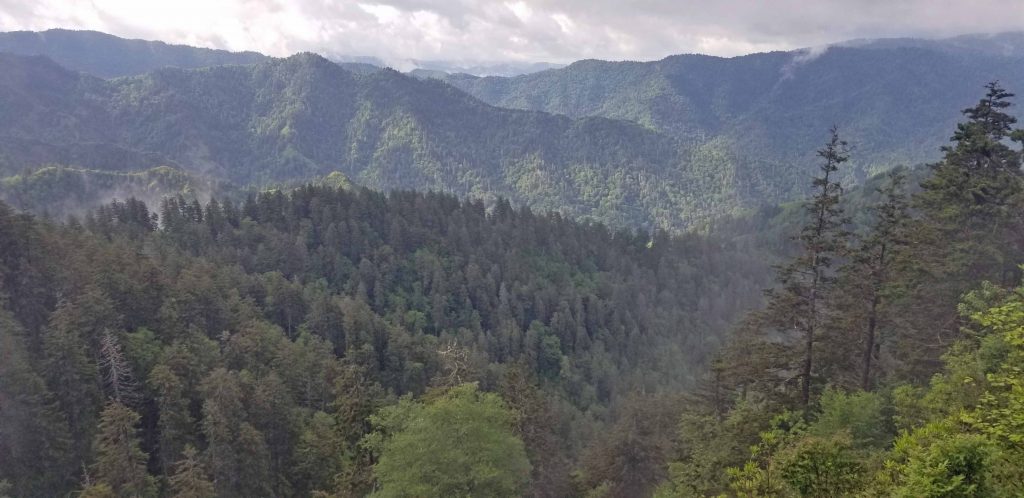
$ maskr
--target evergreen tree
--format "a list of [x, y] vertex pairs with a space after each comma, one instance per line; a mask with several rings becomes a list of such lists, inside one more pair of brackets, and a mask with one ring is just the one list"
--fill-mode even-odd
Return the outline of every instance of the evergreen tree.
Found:
[[76, 318], [81, 309], [63, 300], [51, 317], [51, 323], [44, 332], [43, 343], [44, 355], [42, 373], [50, 389], [54, 394], [67, 421], [69, 431], [72, 438], [72, 456], [76, 464], [82, 464], [90, 460], [92, 440], [102, 396], [99, 387], [99, 375], [96, 363], [92, 360], [87, 342], [82, 336], [83, 330], [76, 328]]
[[799, 350], [800, 403], [806, 411], [810, 405], [812, 389], [812, 377], [815, 373], [815, 342], [821, 332], [822, 323], [827, 311], [827, 301], [834, 279], [832, 268], [835, 259], [843, 250], [846, 233], [844, 227], [846, 223], [840, 203], [842, 189], [836, 177], [839, 167], [849, 159], [847, 143], [840, 139], [837, 128], [830, 129], [830, 139], [817, 154], [822, 159], [820, 174], [812, 180], [813, 196], [803, 205], [807, 218], [797, 238], [800, 252], [797, 257], [777, 270], [778, 285], [767, 293], [768, 304], [763, 317], [767, 324], [780, 330], [796, 332], [800, 342], [794, 348]]
[[101, 414], [95, 446], [96, 460], [94, 466], [97, 481], [110, 486], [117, 496], [126, 497], [143, 497], [156, 496], [156, 486], [155, 479], [147, 473], [146, 464], [148, 457], [145, 452], [141, 449], [137, 429], [140, 418], [138, 414], [116, 400], [111, 400], [106, 406]]
[[266, 443], [262, 435], [247, 420], [244, 404], [244, 387], [238, 373], [221, 368], [213, 371], [202, 384], [202, 391], [204, 396], [202, 430], [207, 442], [205, 460], [218, 496], [229, 497], [258, 497], [271, 495], [271, 481], [269, 456]]
[[[896, 170], [886, 175], [886, 182], [876, 191], [882, 198], [868, 209], [872, 218], [866, 233], [858, 238], [858, 243], [849, 250], [848, 261], [839, 270], [838, 294], [835, 299], [837, 310], [829, 326], [832, 337], [827, 338], [832, 351], [831, 362], [841, 368], [850, 362], [850, 370], [857, 372], [855, 385], [869, 391], [873, 385], [873, 370], [877, 361], [880, 342], [879, 329], [883, 324], [891, 326], [891, 319], [887, 313], [894, 299], [898, 298], [899, 269], [900, 260], [904, 257], [908, 242], [908, 229], [911, 221], [904, 189], [905, 176], [902, 171]], [[839, 356], [847, 356], [851, 347], [859, 347], [859, 362], [853, 362]], [[860, 334], [849, 332], [861, 330]]]
[[168, 479], [172, 498], [212, 498], [216, 496], [213, 484], [206, 475], [196, 449], [189, 445], [182, 452], [182, 459], [174, 463], [174, 472]]
[[307, 427], [300, 436], [295, 448], [296, 469], [306, 490], [318, 490], [325, 491], [332, 488], [336, 477], [342, 474], [345, 464], [350, 449], [337, 427], [335, 419], [325, 412], [315, 412], [310, 420]]
[[0, 402], [0, 481], [10, 486], [9, 491], [16, 496], [57, 496], [65, 493], [73, 482], [69, 480], [76, 466], [69, 454], [70, 440], [67, 423], [54, 398], [44, 382], [32, 369], [31, 360], [21, 338], [21, 330], [7, 313], [0, 309]]
[[1007, 286], [1016, 285], [1020, 277], [1019, 263], [1024, 262], [1024, 220], [1020, 213], [1023, 204], [1022, 151], [1011, 147], [1010, 142], [1024, 142], [1024, 131], [1012, 127], [1017, 120], [1007, 113], [1012, 95], [995, 82], [986, 85], [987, 93], [976, 105], [963, 111], [967, 120], [959, 124], [951, 139], [952, 144], [943, 148], [944, 159], [931, 167], [931, 174], [921, 185], [922, 190], [913, 197], [912, 206], [921, 215], [910, 236], [914, 251], [908, 264], [912, 286], [906, 310], [914, 310], [901, 319], [898, 355], [906, 370], [924, 373], [923, 379], [941, 366], [940, 356], [958, 331], [960, 322], [954, 310], [961, 295], [982, 280], [989, 280]]
[[194, 440], [195, 422], [191, 413], [189, 400], [186, 396], [184, 383], [166, 364], [159, 364], [152, 369], [149, 376], [149, 386], [156, 393], [155, 398], [159, 412], [159, 418], [157, 424], [159, 431], [159, 441], [158, 445], [161, 463], [166, 474], [170, 471], [170, 466], [180, 458], [184, 449]]

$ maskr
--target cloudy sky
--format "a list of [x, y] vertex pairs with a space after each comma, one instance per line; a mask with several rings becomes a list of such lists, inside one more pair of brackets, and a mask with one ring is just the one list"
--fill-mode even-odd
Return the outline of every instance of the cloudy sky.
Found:
[[960, 34], [1024, 29], [1024, 0], [513, 0], [29, 0], [0, 0], [0, 31], [48, 29], [56, 27], [99, 30], [122, 36], [237, 50], [252, 50], [279, 56], [309, 50], [332, 56], [372, 56], [396, 65], [409, 59], [467, 62], [528, 61], [567, 62], [583, 58], [650, 60], [676, 53], [694, 52], [728, 56], [760, 51], [816, 46], [854, 38], [897, 36], [939, 37]]

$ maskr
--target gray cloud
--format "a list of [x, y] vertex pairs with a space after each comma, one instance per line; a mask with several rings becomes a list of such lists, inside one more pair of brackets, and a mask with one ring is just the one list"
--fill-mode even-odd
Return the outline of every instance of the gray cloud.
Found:
[[618, 0], [205, 0], [146, 1], [132, 0], [0, 0], [0, 30], [64, 28], [95, 29], [118, 35], [238, 50], [254, 50], [278, 56], [309, 50], [335, 56], [373, 56], [398, 66], [411, 59], [441, 59], [466, 62], [493, 61], [540, 61], [564, 62], [584, 58], [649, 60], [676, 53], [704, 53], [727, 56], [759, 51], [817, 46], [849, 39], [897, 36], [933, 37], [1024, 29], [1024, 0], [637, 0], [629, 2]]

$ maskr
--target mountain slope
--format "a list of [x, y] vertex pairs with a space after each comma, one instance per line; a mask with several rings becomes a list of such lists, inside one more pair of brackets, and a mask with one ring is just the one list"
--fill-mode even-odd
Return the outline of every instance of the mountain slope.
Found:
[[990, 37], [961, 37], [948, 40], [884, 40], [855, 42], [821, 51], [776, 52], [728, 58], [681, 54], [652, 62], [581, 61], [561, 69], [510, 78], [457, 75], [442, 77], [445, 81], [489, 103], [504, 107], [547, 111], [575, 117], [600, 116], [630, 120], [699, 144], [712, 138], [722, 142], [739, 163], [759, 163], [782, 174], [793, 165], [803, 166], [812, 161], [823, 130], [835, 123], [855, 148], [856, 177], [860, 178], [900, 163], [909, 164], [935, 159], [947, 133], [959, 118], [959, 110], [974, 102], [985, 82], [997, 79], [1012, 90], [1024, 88], [1024, 35], [1013, 33]]
[[143, 75], [107, 81], [68, 71], [45, 59], [0, 54], [0, 173], [10, 175], [51, 162], [88, 169], [131, 171], [166, 165], [204, 177], [250, 187], [309, 180], [339, 171], [356, 183], [375, 188], [431, 189], [492, 200], [502, 195], [520, 204], [620, 226], [679, 229], [720, 216], [802, 197], [826, 129], [836, 123], [855, 150], [844, 181], [851, 185], [898, 164], [914, 164], [935, 159], [964, 107], [976, 99], [984, 82], [1000, 78], [1009, 89], [1024, 88], [1024, 56], [1012, 34], [983, 39], [963, 38], [948, 41], [895, 40], [853, 43], [819, 53], [779, 52], [733, 58], [681, 55], [654, 62], [580, 61], [565, 68], [512, 78], [478, 78], [467, 75], [439, 76], [451, 85], [385, 70], [339, 65], [309, 53], [250, 65], [217, 66], [190, 70], [163, 68]]
[[536, 208], [556, 210], [575, 217], [607, 221], [617, 226], [678, 227], [740, 205], [728, 169], [693, 169], [689, 167], [698, 151], [683, 150], [673, 138], [625, 121], [596, 118], [579, 119], [491, 107], [444, 83], [415, 79], [390, 70], [357, 75], [316, 55], [304, 54], [251, 66], [224, 66], [194, 70], [164, 69], [142, 76], [107, 81], [66, 70], [45, 59], [0, 55], [0, 144], [5, 143], [0, 168], [10, 174], [42, 163], [57, 162], [90, 169], [128, 170], [167, 164], [201, 175], [249, 186], [316, 178], [338, 170], [357, 183], [376, 188], [430, 189], [493, 199], [500, 195]]
[[29, 173], [0, 178], [0, 200], [15, 208], [27, 211], [47, 214], [59, 220], [71, 215], [83, 215], [89, 207], [108, 203], [115, 199], [123, 200], [133, 198], [155, 205], [165, 196], [172, 195], [206, 198], [214, 191], [228, 191], [230, 187], [214, 185], [170, 167], [162, 166], [136, 172], [117, 172], [46, 166]]
[[126, 39], [95, 31], [79, 31], [59, 29], [53, 29], [41, 32], [21, 31], [0, 33], [0, 51], [20, 55], [45, 55], [65, 67], [106, 78], [144, 74], [150, 71], [164, 67], [194, 68], [230, 64], [251, 64], [266, 61], [269, 57], [255, 52], [237, 52], [168, 44], [164, 42]]

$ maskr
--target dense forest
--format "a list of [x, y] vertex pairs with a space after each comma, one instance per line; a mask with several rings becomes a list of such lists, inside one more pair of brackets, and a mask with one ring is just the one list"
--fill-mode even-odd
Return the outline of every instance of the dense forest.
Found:
[[[83, 488], [88, 496], [169, 494], [189, 497], [180, 480], [206, 476], [217, 496], [302, 496], [316, 490], [347, 496], [407, 487], [370, 472], [388, 461], [386, 435], [398, 446], [408, 410], [442, 414], [466, 404], [483, 435], [513, 423], [516, 432], [494, 436], [511, 441], [523, 457], [516, 468], [529, 474], [513, 479], [505, 490], [557, 497], [573, 490], [570, 472], [578, 458], [639, 392], [652, 396], [693, 386], [735, 315], [760, 301], [756, 290], [765, 285], [763, 262], [726, 241], [620, 231], [514, 208], [503, 200], [488, 214], [481, 201], [461, 201], [446, 195], [308, 186], [287, 192], [268, 191], [239, 203], [168, 198], [154, 213], [138, 200], [113, 203], [67, 224], [55, 224], [4, 209], [0, 231], [4, 312], [2, 398], [12, 400], [0, 426], [0, 471], [18, 496], [52, 496]], [[497, 451], [487, 439], [479, 441], [482, 450]]]
[[174, 168], [162, 166], [146, 170], [124, 172], [71, 168], [58, 165], [46, 165], [26, 172], [0, 179], [0, 201], [4, 201], [12, 208], [38, 214], [44, 217], [64, 220], [70, 215], [83, 215], [93, 208], [116, 199], [136, 198], [157, 206], [165, 195], [181, 195], [191, 198], [207, 198], [214, 192], [225, 194], [233, 193], [234, 189], [227, 184], [205, 181]]
[[925, 40], [902, 39], [856, 42], [819, 51], [778, 52], [731, 58], [680, 55], [653, 62], [580, 61], [564, 68], [509, 78], [421, 71], [411, 75], [364, 64], [339, 64], [308, 52], [284, 58], [123, 39], [97, 32], [0, 32], [0, 497], [503, 497], [1024, 497], [1024, 136], [1009, 88], [1024, 85], [1024, 35]]
[[[493, 207], [439, 193], [378, 192], [337, 182], [200, 202], [184, 196], [169, 197], [153, 208], [138, 200], [117, 201], [61, 224], [0, 207], [0, 493], [12, 496], [411, 496], [1019, 496], [1024, 490], [1021, 409], [1024, 307], [1019, 264], [1024, 258], [1024, 180], [1021, 173], [1023, 133], [1007, 113], [1012, 95], [993, 83], [980, 103], [966, 110], [941, 161], [923, 169], [893, 171], [852, 196], [838, 181], [851, 153], [837, 129], [818, 153], [820, 166], [806, 202], [719, 222], [708, 236], [613, 230], [497, 201]], [[790, 243], [780, 243], [774, 232], [790, 232]], [[774, 286], [766, 264], [776, 260]]]

